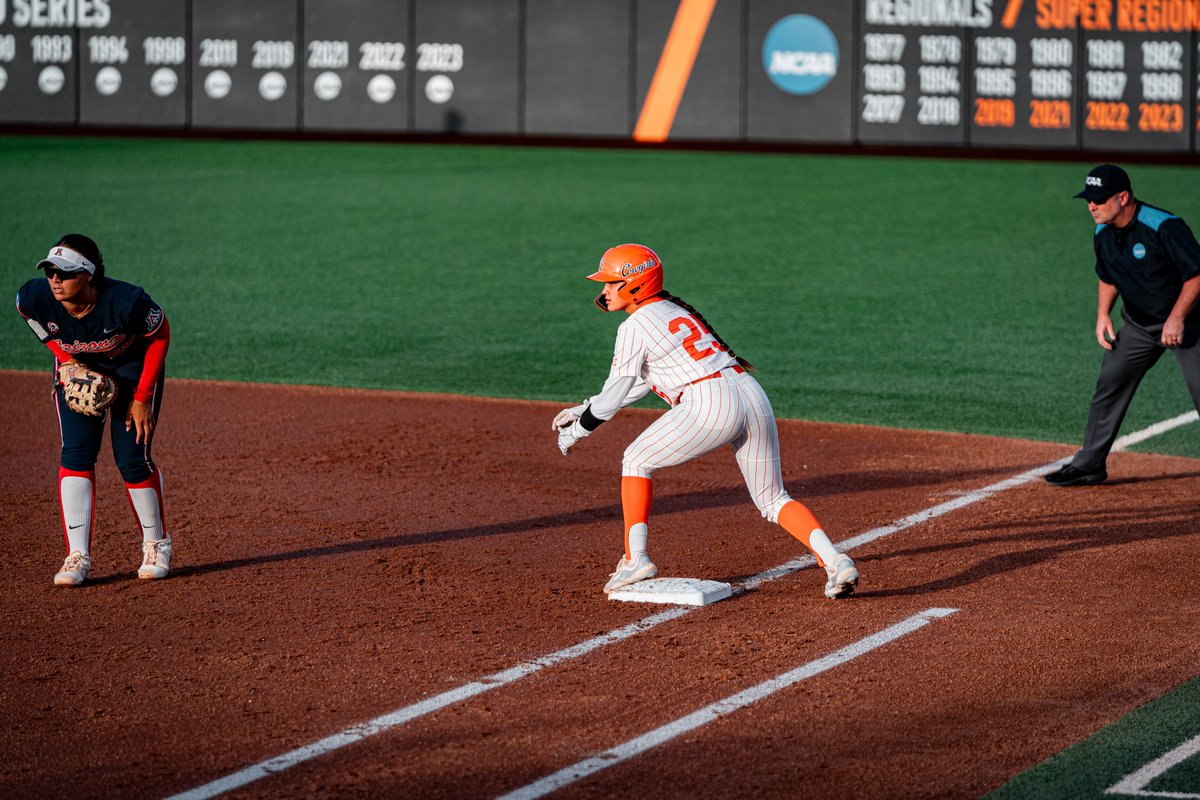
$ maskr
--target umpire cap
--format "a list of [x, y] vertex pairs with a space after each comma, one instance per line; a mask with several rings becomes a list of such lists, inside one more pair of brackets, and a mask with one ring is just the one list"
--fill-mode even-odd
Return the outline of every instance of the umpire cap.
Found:
[[1088, 173], [1083, 191], [1077, 193], [1074, 197], [1097, 203], [1105, 201], [1116, 193], [1123, 191], [1133, 192], [1128, 174], [1121, 167], [1111, 164], [1104, 164], [1095, 167]]

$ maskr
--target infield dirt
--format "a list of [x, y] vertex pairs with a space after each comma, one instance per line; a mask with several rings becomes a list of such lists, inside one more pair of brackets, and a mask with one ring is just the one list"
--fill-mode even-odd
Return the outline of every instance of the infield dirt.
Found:
[[[141, 538], [106, 444], [99, 463], [92, 580], [75, 591], [50, 585], [64, 555], [56, 494], [58, 434], [46, 374], [0, 372], [6, 407], [0, 451], [0, 616], [6, 641], [0, 656], [0, 796], [121, 798], [181, 792], [397, 708], [644, 618], [654, 607], [607, 601], [600, 589], [620, 554], [619, 472], [621, 449], [659, 412], [629, 409], [562, 458], [549, 427], [558, 405], [417, 394], [169, 380], [154, 454], [166, 479], [166, 520], [176, 544], [171, 576], [159, 582], [137, 580]], [[961, 609], [951, 617], [561, 791], [559, 797], [976, 797], [1195, 675], [1200, 646], [1197, 514], [1200, 460], [1122, 453], [1111, 458], [1106, 486], [1059, 490], [1036, 481], [855, 549], [863, 580], [851, 600], [827, 601], [817, 569], [807, 569], [232, 792], [229, 797], [363, 796], [488, 797], [510, 791], [933, 606]], [[1070, 445], [782, 420], [780, 427], [786, 484], [838, 542], [1071, 453]], [[658, 474], [649, 548], [662, 574], [736, 582], [805, 553], [802, 547], [753, 509], [728, 449]]]

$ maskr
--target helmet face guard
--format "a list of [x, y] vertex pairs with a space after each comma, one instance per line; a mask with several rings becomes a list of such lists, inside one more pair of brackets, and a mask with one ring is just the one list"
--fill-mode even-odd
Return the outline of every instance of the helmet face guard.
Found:
[[[617, 293], [619, 297], [636, 306], [657, 295], [663, 289], [663, 269], [661, 260], [654, 251], [643, 245], [630, 243], [619, 245], [608, 249], [601, 258], [597, 271], [586, 278], [603, 283], [622, 283]], [[594, 301], [601, 310], [608, 311], [607, 302], [602, 293]]]
[[606, 312], [610, 310], [607, 303], [607, 299], [602, 291], [594, 300], [594, 304], [601, 310]]

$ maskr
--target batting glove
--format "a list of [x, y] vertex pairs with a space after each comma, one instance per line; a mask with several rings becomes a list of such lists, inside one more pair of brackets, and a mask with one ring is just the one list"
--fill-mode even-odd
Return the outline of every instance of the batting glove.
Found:
[[564, 409], [555, 416], [552, 425], [552, 429], [558, 431], [569, 426], [580, 417], [573, 409]]
[[590, 431], [586, 430], [577, 419], [568, 426], [561, 429], [558, 436], [558, 445], [561, 452], [564, 456], [568, 456], [572, 447], [581, 439], [589, 435]]

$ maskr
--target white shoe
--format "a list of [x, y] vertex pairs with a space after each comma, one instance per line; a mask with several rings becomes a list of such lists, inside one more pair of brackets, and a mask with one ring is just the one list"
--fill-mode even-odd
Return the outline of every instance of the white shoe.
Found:
[[143, 562], [138, 571], [138, 578], [143, 579], [158, 579], [165, 578], [169, 571], [170, 560], [172, 553], [172, 544], [169, 535], [165, 539], [157, 541], [143, 541]]
[[79, 551], [73, 551], [65, 560], [61, 569], [54, 577], [54, 586], [80, 586], [90, 574], [91, 564], [90, 556], [83, 554]]
[[849, 556], [843, 554], [838, 556], [833, 565], [825, 567], [828, 576], [825, 588], [825, 597], [832, 599], [839, 599], [849, 596], [854, 590], [859, 579], [859, 573]]
[[624, 586], [654, 577], [657, 573], [657, 568], [650, 560], [644, 551], [632, 561], [628, 561], [623, 557], [618, 563], [615, 572], [610, 575], [610, 579], [606, 584], [603, 590], [607, 593]]

